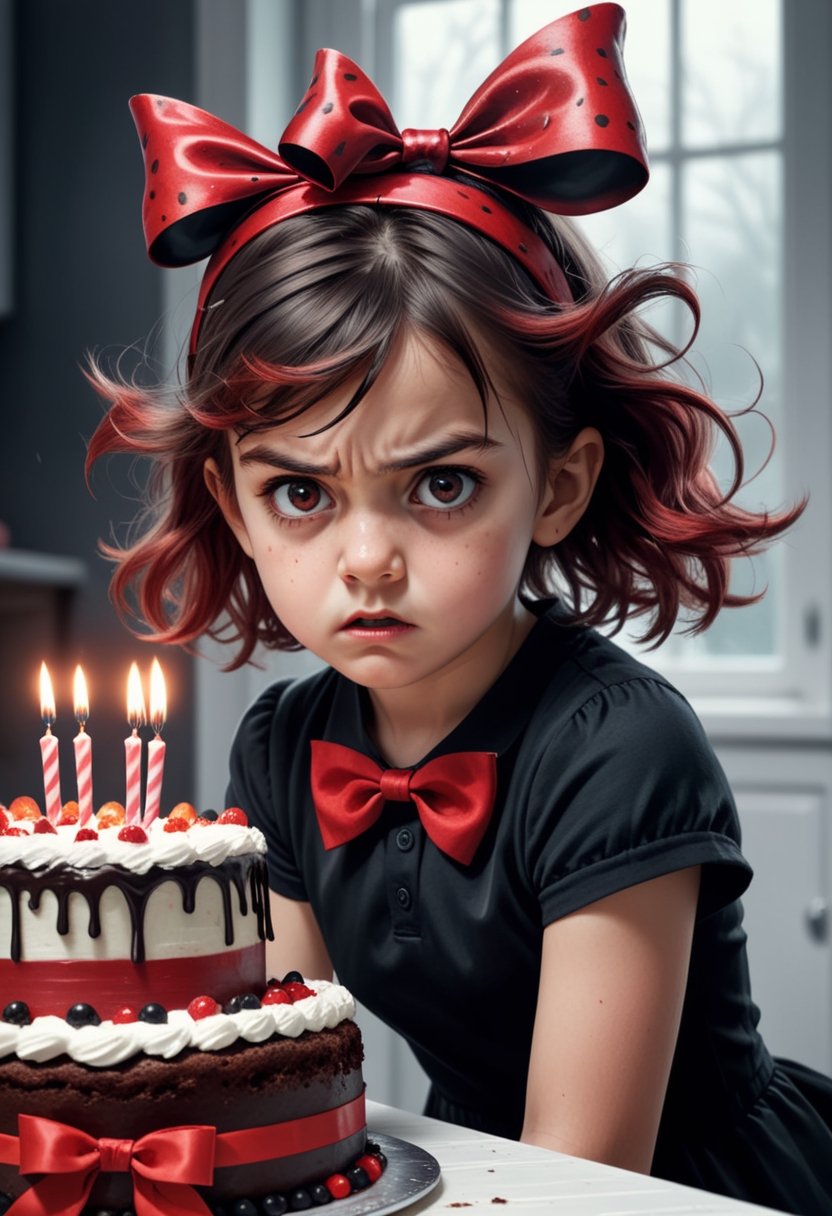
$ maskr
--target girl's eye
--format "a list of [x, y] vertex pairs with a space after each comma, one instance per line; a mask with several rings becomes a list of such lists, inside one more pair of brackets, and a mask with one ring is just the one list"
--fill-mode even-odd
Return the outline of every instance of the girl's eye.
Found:
[[436, 509], [446, 508], [451, 509], [461, 507], [471, 499], [480, 484], [479, 479], [471, 473], [457, 468], [444, 467], [426, 471], [415, 487], [413, 495], [414, 499], [424, 506]]
[[315, 481], [308, 479], [291, 479], [282, 482], [270, 490], [268, 497], [273, 508], [279, 515], [289, 518], [317, 515], [332, 504], [332, 500], [326, 490]]

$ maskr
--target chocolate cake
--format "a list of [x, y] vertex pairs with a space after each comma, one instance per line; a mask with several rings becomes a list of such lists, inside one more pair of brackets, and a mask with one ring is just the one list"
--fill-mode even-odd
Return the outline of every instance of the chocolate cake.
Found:
[[239, 810], [174, 828], [166, 819], [151, 824], [84, 828], [34, 817], [14, 821], [0, 809], [0, 1211], [15, 1212], [17, 1198], [35, 1187], [39, 1213], [131, 1212], [149, 1200], [171, 1216], [181, 1213], [245, 1210], [269, 1215], [343, 1196], [376, 1180], [385, 1162], [366, 1145], [361, 1039], [350, 994], [340, 985], [289, 974], [279, 981], [265, 975], [265, 943], [271, 931], [262, 833], [247, 826]]

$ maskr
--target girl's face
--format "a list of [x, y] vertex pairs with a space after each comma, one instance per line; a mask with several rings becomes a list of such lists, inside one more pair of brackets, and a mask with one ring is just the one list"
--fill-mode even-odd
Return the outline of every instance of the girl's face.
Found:
[[216, 465], [208, 461], [206, 477], [242, 547], [253, 560], [274, 611], [299, 642], [350, 679], [370, 689], [381, 699], [405, 688], [421, 697], [440, 694], [444, 680], [495, 678], [532, 622], [518, 599], [518, 589], [530, 541], [549, 546], [562, 534], [554, 475], [540, 487], [534, 429], [524, 407], [508, 393], [489, 403], [486, 437], [480, 396], [463, 366], [442, 346], [413, 332], [402, 338], [371, 389], [350, 416], [318, 434], [345, 405], [355, 385], [336, 391], [293, 422], [231, 440], [236, 502], [223, 493]]

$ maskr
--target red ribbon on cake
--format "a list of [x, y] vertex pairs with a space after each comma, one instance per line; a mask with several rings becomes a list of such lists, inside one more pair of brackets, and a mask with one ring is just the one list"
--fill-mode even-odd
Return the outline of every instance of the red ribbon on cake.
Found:
[[215, 1168], [246, 1165], [293, 1155], [334, 1144], [361, 1130], [366, 1124], [364, 1094], [334, 1109], [295, 1120], [222, 1134], [210, 1125], [181, 1126], [156, 1130], [138, 1139], [97, 1138], [63, 1123], [37, 1116], [18, 1115], [19, 1136], [0, 1134], [0, 1163], [18, 1166], [20, 1174], [42, 1176], [11, 1205], [6, 1216], [78, 1216], [86, 1204], [99, 1172], [128, 1172], [132, 1175], [134, 1208], [138, 1216], [210, 1216], [210, 1209], [193, 1187], [212, 1185]]

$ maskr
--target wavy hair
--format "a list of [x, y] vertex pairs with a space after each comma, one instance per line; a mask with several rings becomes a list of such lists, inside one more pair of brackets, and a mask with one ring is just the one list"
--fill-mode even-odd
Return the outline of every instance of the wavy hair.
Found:
[[[249, 661], [256, 646], [298, 649], [267, 601], [253, 563], [239, 546], [203, 481], [204, 460], [216, 459], [228, 493], [234, 494], [228, 435], [281, 425], [344, 384], [359, 382], [340, 417], [359, 406], [399, 336], [409, 328], [436, 339], [462, 361], [486, 405], [498, 370], [504, 372], [535, 423], [540, 470], [586, 426], [598, 427], [605, 444], [604, 464], [589, 507], [568, 536], [553, 548], [529, 547], [521, 589], [531, 599], [562, 593], [579, 622], [621, 628], [629, 618], [649, 617], [640, 640], [657, 645], [667, 638], [683, 608], [689, 616], [688, 632], [706, 630], [722, 607], [746, 606], [761, 597], [729, 592], [730, 561], [735, 556], [755, 554], [795, 521], [806, 501], [779, 513], [747, 511], [732, 502], [744, 481], [743, 451], [733, 420], [704, 393], [686, 384], [679, 373], [690, 343], [678, 350], [646, 325], [639, 311], [656, 300], [678, 299], [690, 312], [694, 337], [699, 323], [699, 300], [678, 266], [628, 270], [607, 283], [596, 257], [569, 222], [522, 207], [523, 218], [552, 245], [570, 283], [575, 303], [557, 306], [545, 299], [510, 255], [488, 239], [448, 218], [415, 209], [354, 205], [333, 207], [286, 220], [253, 239], [228, 265], [211, 294], [187, 383], [178, 391], [151, 390], [102, 368], [91, 356], [87, 376], [111, 406], [90, 440], [86, 470], [107, 453], [124, 452], [153, 458], [139, 534], [123, 547], [101, 546], [116, 565], [110, 592], [122, 616], [137, 616], [150, 626], [149, 639], [191, 647], [202, 634], [239, 645], [229, 669]], [[723, 493], [708, 465], [720, 431], [734, 456], [734, 478]]]

